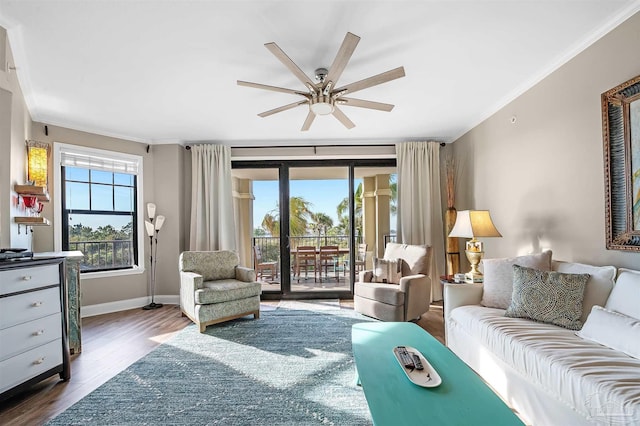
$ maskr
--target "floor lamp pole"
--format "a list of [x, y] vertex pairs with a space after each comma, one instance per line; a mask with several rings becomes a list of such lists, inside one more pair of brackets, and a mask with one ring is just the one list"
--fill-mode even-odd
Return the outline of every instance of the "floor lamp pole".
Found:
[[[160, 308], [164, 305], [160, 303], [155, 303], [156, 266], [157, 262], [158, 233], [164, 222], [164, 216], [158, 216], [154, 227], [153, 221], [155, 214], [155, 204], [149, 203], [152, 207], [148, 206], [150, 221], [145, 221], [145, 227], [150, 240], [150, 262], [148, 276], [149, 274], [149, 279], [151, 295], [151, 303], [142, 307], [143, 310], [151, 310]], [[154, 237], [155, 239], [155, 253], [154, 250]]]

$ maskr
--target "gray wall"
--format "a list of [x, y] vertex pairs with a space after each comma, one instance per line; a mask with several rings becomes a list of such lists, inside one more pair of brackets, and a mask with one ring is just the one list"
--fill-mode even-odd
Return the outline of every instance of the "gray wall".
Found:
[[[485, 121], [454, 142], [452, 148], [463, 169], [456, 202], [457, 209], [489, 209], [496, 225], [504, 238], [485, 238], [485, 257], [506, 257], [538, 251], [544, 248], [553, 249], [553, 258], [601, 265], [605, 264], [640, 269], [640, 254], [605, 249], [605, 210], [602, 125], [600, 98], [602, 93], [640, 74], [640, 13], [638, 13]], [[515, 115], [516, 123], [510, 123]]]
[[23, 94], [19, 85], [15, 71], [4, 67], [5, 61], [13, 66], [13, 59], [11, 50], [6, 38], [6, 31], [0, 27], [0, 56], [5, 56], [1, 59], [0, 68], [0, 229], [0, 247], [14, 247], [31, 248], [31, 238], [30, 233], [26, 232], [24, 226], [19, 226], [13, 222], [13, 217], [26, 215], [17, 195], [13, 190], [15, 184], [24, 184], [26, 180], [26, 151], [25, 140], [31, 139], [30, 128], [31, 119], [25, 103]]
[[[35, 139], [49, 143], [57, 142], [143, 156], [143, 192], [146, 218], [146, 203], [153, 202], [157, 205], [157, 213], [165, 216], [166, 220], [159, 235], [156, 295], [177, 295], [179, 291], [177, 264], [178, 255], [181, 249], [183, 222], [182, 205], [183, 165], [182, 157], [183, 147], [176, 145], [160, 145], [151, 147], [147, 154], [147, 144], [114, 138], [48, 125], [48, 136], [44, 134], [44, 124], [34, 122], [32, 130]], [[105, 278], [82, 279], [83, 305], [91, 305], [143, 297], [148, 294], [148, 277], [146, 273]], [[54, 226], [36, 228], [34, 234], [34, 250], [39, 252], [54, 251]], [[54, 181], [53, 172], [50, 172], [49, 182], [52, 201], [45, 208], [43, 214], [54, 223], [53, 199], [60, 196], [57, 191], [58, 183]], [[148, 263], [148, 239], [145, 237], [145, 262]], [[144, 225], [140, 224], [140, 232], [144, 232]]]

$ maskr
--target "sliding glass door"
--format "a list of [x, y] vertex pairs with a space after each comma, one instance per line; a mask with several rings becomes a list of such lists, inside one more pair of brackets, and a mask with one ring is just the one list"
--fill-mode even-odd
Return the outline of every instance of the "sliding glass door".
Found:
[[241, 224], [241, 229], [246, 229], [239, 248], [239, 252], [252, 253], [249, 265], [255, 268], [262, 284], [263, 298], [348, 298], [352, 296], [353, 283], [359, 271], [371, 266], [371, 259], [378, 255], [379, 250], [392, 232], [389, 215], [391, 202], [390, 176], [395, 172], [395, 160], [347, 160], [315, 161], [255, 161], [232, 162], [232, 172], [237, 187], [248, 187], [248, 193], [242, 196], [250, 201], [243, 205], [251, 214], [236, 214], [251, 223]]
[[351, 291], [350, 282], [347, 270], [351, 244], [351, 232], [349, 208], [349, 166], [333, 167], [289, 167], [289, 203], [290, 207], [289, 230], [289, 246], [292, 263], [292, 281], [290, 289], [292, 293], [303, 292]]

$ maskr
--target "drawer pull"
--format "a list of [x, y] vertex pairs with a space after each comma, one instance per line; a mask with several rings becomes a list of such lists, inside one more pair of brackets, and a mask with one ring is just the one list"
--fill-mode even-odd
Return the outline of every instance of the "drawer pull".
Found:
[[45, 359], [45, 357], [42, 357], [38, 359], [33, 362], [34, 365], [39, 365], [43, 363], [44, 363]]
[[37, 301], [32, 303], [32, 307], [39, 307], [43, 305], [43, 302], [41, 301]]
[[42, 330], [38, 330], [32, 333], [33, 336], [39, 336], [44, 334], [44, 329], [40, 329]]
[[28, 275], [26, 275], [22, 277], [23, 282], [24, 281], [28, 281], [32, 279], [32, 277]]

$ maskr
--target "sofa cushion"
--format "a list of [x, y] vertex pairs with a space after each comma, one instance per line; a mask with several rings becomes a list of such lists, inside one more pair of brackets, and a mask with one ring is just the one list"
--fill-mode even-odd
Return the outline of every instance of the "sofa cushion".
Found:
[[261, 284], [257, 282], [245, 282], [232, 279], [223, 280], [209, 281], [203, 283], [203, 288], [195, 291], [195, 304], [208, 304], [219, 303], [256, 296], [261, 294]]
[[640, 359], [640, 320], [616, 312], [610, 311], [599, 306], [594, 306], [582, 330], [576, 333], [580, 337], [590, 340], [613, 349], [623, 352], [630, 356]]
[[586, 273], [590, 275], [585, 290], [582, 315], [580, 319], [584, 324], [594, 305], [604, 306], [614, 285], [616, 273], [616, 268], [612, 266], [596, 266], [578, 263], [558, 261], [552, 261], [552, 270], [564, 273], [578, 274], [579, 273]]
[[372, 299], [386, 304], [399, 306], [404, 304], [405, 300], [405, 293], [399, 290], [399, 286], [390, 284], [367, 282], [359, 282], [354, 287], [354, 294], [367, 299]]
[[401, 270], [403, 259], [383, 259], [375, 258], [374, 261], [373, 278], [373, 282], [381, 283], [398, 284], [402, 275]]
[[514, 276], [512, 301], [504, 316], [516, 318], [527, 318], [542, 322], [549, 323], [574, 330], [579, 330], [582, 326], [580, 319], [582, 312], [582, 305], [586, 283], [589, 278], [589, 274], [566, 274], [558, 272], [542, 271], [513, 264]]
[[548, 392], [549, 396], [575, 409], [582, 416], [599, 424], [618, 424], [625, 419], [640, 419], [640, 385], [640, 360], [630, 357], [623, 353], [576, 336], [574, 331], [549, 324], [522, 319], [505, 317], [504, 310], [487, 308], [476, 304], [452, 309], [449, 321], [452, 327], [461, 327], [466, 334], [477, 339], [468, 343], [472, 345], [481, 345], [530, 381], [533, 385]]
[[388, 243], [385, 249], [384, 259], [403, 259], [402, 268], [402, 276], [406, 276], [420, 274], [429, 275], [431, 256], [431, 247], [424, 245], [413, 245], [393, 243]]
[[552, 251], [546, 251], [542, 253], [508, 258], [483, 259], [482, 263], [484, 276], [482, 304], [485, 306], [503, 309], [508, 308], [511, 302], [513, 286], [513, 266], [514, 264], [546, 271], [551, 270], [551, 263]]
[[620, 268], [618, 274], [615, 285], [605, 306], [609, 310], [615, 311], [640, 320], [640, 303], [638, 303], [638, 295], [640, 295], [640, 271], [636, 271]]

